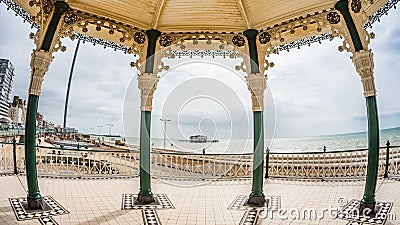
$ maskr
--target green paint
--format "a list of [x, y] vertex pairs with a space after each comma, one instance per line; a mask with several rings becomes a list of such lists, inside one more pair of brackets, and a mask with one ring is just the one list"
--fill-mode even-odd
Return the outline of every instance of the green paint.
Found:
[[157, 30], [147, 30], [146, 33], [149, 39], [148, 42], [147, 52], [146, 59], [146, 63], [145, 72], [148, 73], [153, 73], [154, 65], [154, 56], [157, 42], [157, 38], [161, 35], [161, 32]]
[[260, 196], [264, 196], [263, 191], [263, 168], [264, 164], [263, 160], [264, 152], [264, 140], [263, 117], [263, 112], [261, 111], [255, 111], [257, 112], [253, 112], [254, 130], [254, 136], [253, 141], [254, 139], [254, 149], [253, 170], [253, 174], [252, 191], [250, 195], [251, 196], [259, 197]]
[[358, 51], [363, 50], [363, 46], [354, 22], [349, 11], [348, 5], [348, 1], [346, 0], [339, 0], [335, 5], [335, 9], [339, 10], [341, 13], [344, 19], [350, 34], [355, 50], [356, 51]]
[[139, 194], [142, 195], [152, 195], [151, 188], [150, 165], [150, 132], [151, 116], [151, 112], [149, 111], [142, 111], [141, 113], [140, 136], [140, 190]]
[[368, 121], [368, 157], [367, 176], [366, 180], [365, 189], [362, 201], [364, 203], [375, 203], [375, 193], [378, 174], [379, 154], [379, 128], [377, 107], [376, 98], [375, 96], [371, 96], [366, 98], [367, 111]]
[[36, 118], [37, 110], [38, 106], [39, 96], [29, 94], [28, 101], [26, 120], [25, 137], [25, 157], [26, 173], [28, 188], [28, 198], [37, 199], [41, 198], [38, 185], [37, 171], [36, 164]]
[[260, 71], [259, 69], [258, 54], [256, 42], [256, 38], [258, 33], [258, 31], [253, 29], [250, 29], [243, 32], [243, 33], [246, 37], [248, 40], [248, 45], [251, 62], [251, 73], [254, 74], [259, 73]]
[[50, 51], [50, 47], [55, 33], [60, 20], [63, 13], [65, 13], [69, 8], [68, 4], [66, 2], [60, 1], [58, 1], [55, 3], [55, 7], [53, 15], [51, 19], [45, 35], [44, 38], [41, 48], [41, 49], [46, 51]]
[[[376, 203], [375, 194], [378, 174], [379, 156], [379, 128], [376, 98], [375, 96], [371, 96], [366, 98], [367, 111], [368, 125], [368, 157], [367, 174], [364, 193], [362, 200], [362, 203]], [[335, 8], [341, 12], [345, 20], [346, 24], [351, 36], [355, 51], [359, 51], [364, 49], [359, 35], [354, 22], [350, 14], [347, 0], [340, 0], [335, 4]]]

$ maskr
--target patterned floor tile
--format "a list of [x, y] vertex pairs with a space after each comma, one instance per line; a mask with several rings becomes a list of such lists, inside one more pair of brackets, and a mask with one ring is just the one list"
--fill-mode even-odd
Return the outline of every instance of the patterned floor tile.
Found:
[[[246, 205], [245, 204], [248, 199], [248, 195], [238, 195], [228, 208], [228, 210], [248, 210], [254, 208]], [[265, 197], [266, 201], [266, 205], [264, 207], [260, 207], [260, 208], [270, 210], [278, 210], [280, 207], [280, 196], [267, 196]]]
[[137, 194], [123, 194], [122, 201], [122, 209], [125, 210], [132, 210], [153, 209], [173, 209], [175, 208], [169, 199], [166, 194], [156, 194], [154, 195], [155, 199], [155, 203], [144, 205], [135, 205], [134, 203], [137, 197]]
[[161, 225], [161, 223], [157, 213], [155, 209], [143, 209], [142, 212], [143, 219], [144, 225]]
[[44, 209], [42, 210], [27, 210], [27, 199], [25, 198], [9, 198], [10, 203], [13, 209], [14, 213], [18, 221], [25, 220], [38, 219], [43, 217], [47, 217], [61, 215], [69, 213], [69, 212], [50, 196], [44, 196], [43, 199], [44, 205]]
[[58, 223], [51, 217], [45, 217], [37, 219], [39, 220], [40, 224], [45, 225], [58, 225]]
[[374, 217], [370, 217], [362, 215], [362, 213], [359, 213], [359, 209], [360, 201], [358, 200], [353, 199], [340, 211], [338, 212], [337, 217], [341, 219], [347, 220], [351, 220], [348, 224], [354, 225], [363, 224], [385, 224], [388, 217], [388, 215], [393, 205], [393, 203], [383, 202], [377, 202], [376, 206], [378, 210], [375, 216]]
[[246, 211], [243, 216], [241, 221], [240, 221], [239, 225], [253, 225], [257, 224], [258, 220], [259, 214], [261, 210], [257, 209], [253, 209]]

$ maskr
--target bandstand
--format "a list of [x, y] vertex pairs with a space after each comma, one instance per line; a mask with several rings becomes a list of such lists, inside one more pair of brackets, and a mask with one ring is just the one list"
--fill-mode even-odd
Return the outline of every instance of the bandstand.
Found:
[[79, 39], [119, 50], [137, 56], [138, 60], [130, 64], [139, 72], [137, 79], [141, 95], [140, 142], [140, 185], [134, 204], [141, 205], [151, 204], [156, 200], [151, 185], [150, 156], [150, 137], [152, 102], [159, 78], [158, 74], [170, 68], [162, 59], [173, 58], [181, 51], [189, 52], [194, 51], [198, 54], [221, 55], [244, 59], [234, 68], [248, 74], [245, 78], [251, 96], [253, 116], [253, 160], [252, 187], [246, 204], [253, 207], [264, 207], [267, 203], [263, 189], [264, 177], [264, 111], [268, 112], [268, 108], [264, 108], [264, 93], [267, 86], [267, 70], [275, 65], [267, 59], [269, 55], [330, 39], [343, 38], [342, 45], [337, 47], [340, 52], [345, 51], [352, 53], [351, 59], [360, 77], [366, 102], [366, 110], [368, 121], [368, 162], [364, 193], [361, 197], [360, 210], [369, 209], [373, 212], [376, 205], [375, 193], [378, 175], [379, 149], [379, 131], [375, 84], [374, 79], [374, 66], [373, 51], [368, 47], [375, 34], [367, 31], [369, 27], [399, 1], [391, 0], [307, 0], [298, 2], [271, 0], [214, 0], [196, 1], [186, 0], [178, 1], [166, 0], [106, 1], [94, 0], [90, 1], [74, 0], [63, 1], [43, 0], [1, 0], [34, 26], [38, 30], [30, 35], [36, 46], [31, 55], [31, 74], [26, 122], [25, 150], [28, 191], [27, 201], [29, 209], [41, 209], [43, 200], [38, 185], [36, 162], [36, 115], [43, 79], [54, 58], [53, 52], [67, 50], [62, 44], [62, 38]]

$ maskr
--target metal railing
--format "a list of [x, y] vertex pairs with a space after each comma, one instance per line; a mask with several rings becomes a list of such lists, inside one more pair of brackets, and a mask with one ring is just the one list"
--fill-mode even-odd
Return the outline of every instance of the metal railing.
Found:
[[[128, 176], [139, 176], [139, 151], [130, 152], [126, 150], [98, 150], [76, 149], [37, 146], [37, 166], [39, 175], [85, 177], [83, 176], [105, 176], [109, 177]], [[268, 168], [266, 176], [273, 177], [309, 178], [319, 179], [330, 178], [358, 178], [366, 176], [366, 172], [368, 149], [358, 149], [357, 150], [322, 152], [280, 153], [273, 153], [267, 152], [265, 155]], [[253, 154], [195, 154], [172, 152], [153, 152], [151, 154], [151, 174], [155, 177], [166, 177], [200, 179], [213, 178], [243, 178], [252, 176], [252, 168]], [[21, 173], [25, 171], [24, 145], [15, 142], [0, 142], [0, 173]], [[400, 176], [400, 146], [393, 146], [387, 145], [387, 147], [381, 147], [379, 157], [379, 177]]]

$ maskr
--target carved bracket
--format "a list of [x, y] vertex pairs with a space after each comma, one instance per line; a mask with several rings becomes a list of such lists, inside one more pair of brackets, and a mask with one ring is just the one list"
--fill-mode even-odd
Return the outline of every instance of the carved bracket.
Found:
[[373, 54], [371, 50], [367, 51], [361, 50], [363, 51], [355, 52], [353, 53], [352, 60], [358, 74], [360, 75], [363, 86], [364, 91], [364, 95], [365, 97], [376, 96], [376, 90], [374, 80], [374, 76], [373, 71], [374, 67]]
[[30, 62], [31, 70], [31, 77], [30, 81], [29, 94], [40, 96], [41, 90], [41, 88], [46, 71], [47, 72], [51, 62], [53, 58], [50, 52], [48, 52], [41, 50], [33, 50], [32, 54], [31, 55], [31, 64]]
[[253, 112], [258, 111], [264, 111], [264, 92], [266, 88], [266, 85], [267, 77], [260, 73], [256, 73], [258, 74], [251, 74], [247, 76], [246, 77], [246, 81], [248, 86], [248, 90], [251, 92], [252, 104], [252, 108]]
[[153, 74], [147, 73], [145, 73], [141, 75], [138, 75], [138, 88], [140, 89], [141, 95], [141, 111], [152, 111], [152, 102], [154, 91], [156, 90], [159, 79], [159, 77]]

